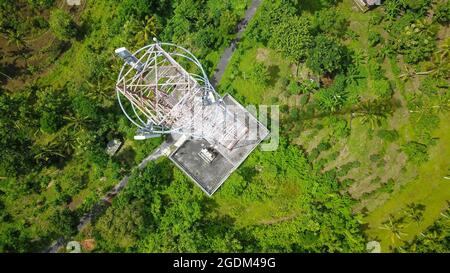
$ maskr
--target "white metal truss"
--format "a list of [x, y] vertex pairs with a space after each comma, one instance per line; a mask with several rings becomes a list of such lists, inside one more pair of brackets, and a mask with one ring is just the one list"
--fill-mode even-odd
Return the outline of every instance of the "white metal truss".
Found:
[[[156, 42], [137, 51], [131, 57], [133, 61], [124, 64], [118, 78], [116, 90], [120, 106], [130, 121], [140, 128], [141, 133], [160, 134], [175, 133], [208, 140], [212, 144], [220, 144], [229, 149], [247, 133], [248, 129], [242, 121], [237, 120], [232, 111], [228, 110], [221, 98], [210, 83], [204, 70], [195, 56], [183, 47], [168, 43]], [[127, 98], [129, 105], [124, 105], [122, 98]]]

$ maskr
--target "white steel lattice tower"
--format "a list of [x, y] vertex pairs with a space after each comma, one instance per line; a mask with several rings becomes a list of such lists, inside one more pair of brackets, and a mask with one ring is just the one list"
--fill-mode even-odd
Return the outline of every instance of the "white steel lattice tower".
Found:
[[[236, 142], [246, 134], [249, 129], [243, 123], [238, 121], [233, 113], [227, 110], [227, 107], [210, 83], [204, 70], [195, 56], [185, 48], [169, 43], [158, 42], [154, 39], [155, 43], [144, 47], [132, 54], [124, 48], [117, 49], [115, 53], [126, 61], [120, 72], [116, 86], [116, 90], [120, 106], [129, 120], [139, 128], [136, 139], [144, 139], [165, 134], [179, 134], [199, 139], [203, 138], [212, 144], [220, 144], [228, 149], [232, 149]], [[123, 98], [126, 98], [129, 103], [124, 103]]]
[[200, 63], [194, 55], [184, 48], [170, 43], [162, 43], [155, 40], [155, 43], [142, 48], [132, 54], [126, 48], [120, 48], [115, 51], [125, 62], [120, 72], [116, 85], [116, 91], [120, 107], [131, 122], [138, 127], [138, 133], [134, 139], [145, 139], [166, 134], [172, 135], [160, 146], [165, 147], [163, 153], [178, 167], [187, 175], [210, 197], [269, 133], [266, 127], [257, 120], [256, 116], [248, 111], [231, 96], [227, 94], [222, 97], [215, 91]]

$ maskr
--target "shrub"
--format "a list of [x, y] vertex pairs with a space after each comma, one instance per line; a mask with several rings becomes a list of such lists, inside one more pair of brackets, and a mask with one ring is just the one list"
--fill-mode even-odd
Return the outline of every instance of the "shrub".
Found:
[[369, 18], [369, 23], [372, 25], [377, 25], [381, 23], [384, 18], [384, 15], [380, 13], [373, 13], [370, 19]]
[[32, 23], [33, 27], [41, 29], [45, 29], [49, 27], [49, 25], [45, 18], [41, 16], [34, 17]]
[[401, 2], [403, 6], [405, 9], [409, 9], [413, 11], [413, 13], [421, 15], [425, 15], [432, 2], [432, 0], [402, 0]]
[[437, 5], [437, 6], [433, 19], [437, 22], [443, 24], [448, 24], [450, 21], [450, 1], [446, 1]]
[[319, 83], [313, 80], [307, 80], [309, 79], [302, 81], [301, 85], [300, 83], [301, 91], [303, 93], [311, 93], [319, 89]]
[[285, 77], [281, 77], [280, 80], [280, 82], [282, 87], [287, 88], [290, 83], [290, 82], [289, 78]]
[[345, 188], [346, 188], [355, 182], [355, 180], [350, 178], [347, 178], [345, 179], [341, 182], [342, 186], [340, 187]]
[[342, 45], [336, 40], [328, 37], [324, 35], [318, 35], [315, 39], [315, 44], [309, 51], [309, 56], [306, 64], [312, 71], [316, 73], [321, 75], [326, 74], [334, 74], [338, 72], [342, 72], [348, 63], [348, 52], [346, 47]]
[[293, 108], [290, 112], [290, 118], [295, 121], [296, 120], [300, 119], [299, 118], [299, 110], [297, 108]]
[[317, 147], [320, 152], [325, 151], [331, 148], [331, 144], [328, 142], [321, 142]]
[[299, 84], [295, 81], [291, 81], [288, 86], [287, 89], [288, 90], [290, 94], [295, 95], [302, 93], [302, 89]]
[[264, 64], [260, 63], [255, 63], [253, 66], [250, 74], [252, 79], [255, 83], [260, 84], [264, 86], [267, 85], [270, 79], [270, 75], [268, 69]]
[[402, 146], [403, 153], [404, 151], [406, 155], [407, 155], [409, 160], [415, 164], [418, 165], [427, 161], [428, 161], [429, 157], [426, 145], [413, 141], [411, 141]]
[[380, 187], [378, 191], [384, 193], [392, 193], [394, 189], [395, 183], [395, 181], [391, 178], [381, 187]]
[[342, 13], [338, 13], [335, 9], [323, 9], [317, 12], [316, 11], [313, 22], [313, 26], [318, 32], [322, 32], [330, 34], [338, 37], [342, 37], [345, 33], [348, 27], [348, 21], [342, 15]]
[[54, 133], [58, 130], [61, 125], [62, 120], [61, 120], [60, 116], [53, 112], [44, 112], [41, 117], [40, 120], [40, 128], [43, 132], [48, 133]]
[[311, 34], [311, 28], [309, 18], [304, 16], [288, 16], [284, 15], [279, 18], [280, 22], [273, 24], [271, 36], [269, 43], [270, 47], [273, 48], [292, 61], [298, 64], [298, 63], [306, 58], [308, 50], [311, 46], [313, 41], [313, 37]]
[[320, 169], [319, 170], [324, 168], [324, 166], [328, 163], [328, 159], [326, 158], [321, 158], [315, 165], [316, 169]]
[[371, 156], [370, 154], [370, 158], [369, 156], [371, 162], [375, 162], [373, 163], [377, 162], [382, 159], [381, 155], [379, 154], [372, 154]]
[[369, 31], [368, 38], [368, 42], [369, 46], [375, 46], [383, 42], [383, 39], [380, 33], [373, 31]]
[[82, 94], [83, 93], [77, 93], [75, 97], [73, 98], [72, 103], [72, 107], [73, 111], [81, 117], [85, 117], [94, 119], [97, 117], [97, 113], [96, 104], [89, 100], [87, 96]]
[[313, 161], [313, 160], [317, 159], [318, 155], [319, 157], [320, 151], [319, 153], [318, 149], [314, 148], [310, 153], [309, 156], [309, 160]]
[[382, 159], [376, 164], [377, 169], [378, 168], [384, 168], [386, 164], [386, 161]]
[[289, 106], [285, 104], [280, 107], [280, 111], [283, 113], [288, 113], [289, 109]]
[[314, 125], [314, 128], [318, 130], [322, 130], [324, 127], [324, 125], [320, 123], [316, 123], [318, 124]]
[[424, 21], [419, 20], [405, 27], [400, 32], [398, 37], [393, 37], [396, 43], [399, 53], [403, 54], [407, 63], [414, 64], [427, 59], [435, 52], [436, 47], [436, 43], [435, 34], [430, 27], [428, 23]]
[[377, 95], [379, 95], [380, 98], [385, 98], [387, 99], [391, 97], [392, 93], [392, 88], [389, 81], [384, 79], [378, 79], [373, 81], [373, 88]]
[[331, 127], [333, 130], [333, 135], [339, 138], [342, 138], [348, 136], [350, 133], [350, 129], [346, 120], [344, 119], [339, 118], [335, 117], [331, 117], [329, 121], [329, 123]]
[[434, 141], [431, 132], [435, 129], [439, 127], [440, 118], [436, 115], [431, 113], [427, 113], [423, 114], [419, 113], [413, 113], [415, 114], [411, 116], [416, 120], [413, 121], [414, 127], [414, 132], [416, 136], [420, 141], [425, 143], [429, 145], [433, 144]]
[[370, 183], [375, 184], [377, 184], [381, 182], [381, 178], [377, 176], [378, 177], [373, 178], [370, 182]]
[[337, 174], [341, 177], [346, 175], [351, 169], [359, 167], [362, 164], [358, 161], [351, 161], [353, 162], [349, 162], [339, 167], [339, 170]]
[[381, 129], [383, 130], [379, 130], [377, 134], [381, 139], [386, 141], [391, 142], [398, 140], [399, 136], [398, 132], [395, 130], [389, 130]]
[[328, 150], [331, 148], [331, 144], [329, 142], [323, 141], [316, 146], [310, 153], [309, 158], [310, 156], [310, 160], [314, 160], [319, 156], [321, 152]]
[[380, 79], [384, 79], [384, 72], [379, 61], [375, 58], [370, 58], [368, 63], [369, 73], [373, 78], [377, 80]]
[[332, 86], [320, 90], [314, 94], [315, 100], [319, 107], [321, 111], [326, 112], [335, 112], [339, 110], [344, 104], [347, 98], [348, 93], [346, 89], [346, 85], [345, 78], [341, 73], [340, 75], [336, 76], [335, 80]]
[[77, 27], [69, 13], [63, 10], [56, 10], [51, 13], [49, 24], [53, 32], [57, 38], [63, 41], [67, 41], [75, 37], [77, 33]]
[[53, 6], [55, 1], [56, 0], [27, 0], [28, 4], [30, 4], [32, 7], [40, 9], [43, 8], [49, 8]]
[[56, 210], [49, 218], [50, 226], [50, 230], [54, 233], [59, 236], [63, 236], [68, 237], [72, 235], [76, 232], [77, 218], [74, 212], [73, 212], [66, 208], [65, 208], [61, 210]]
[[336, 151], [332, 153], [331, 153], [328, 158], [329, 161], [333, 161], [336, 160], [340, 153], [340, 151]]

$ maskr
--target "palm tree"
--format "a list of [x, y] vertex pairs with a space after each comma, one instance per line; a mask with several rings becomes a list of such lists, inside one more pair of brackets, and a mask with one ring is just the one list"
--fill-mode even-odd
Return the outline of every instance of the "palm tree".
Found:
[[439, 95], [437, 98], [437, 101], [431, 105], [431, 109], [436, 113], [445, 113], [449, 111], [450, 109], [450, 98], [447, 97], [443, 95]]
[[15, 44], [17, 48], [21, 48], [27, 45], [26, 44], [26, 43], [23, 36], [25, 35], [20, 31], [18, 30], [11, 30], [11, 29], [7, 31], [7, 34], [8, 44]]
[[318, 104], [321, 109], [326, 112], [328, 112], [328, 111], [332, 113], [336, 112], [339, 108], [341, 104], [340, 101], [342, 100], [337, 96], [321, 96], [319, 100], [318, 98]]
[[114, 89], [108, 84], [104, 84], [99, 79], [96, 84], [93, 83], [89, 81], [86, 81], [86, 83], [89, 87], [90, 92], [87, 95], [91, 98], [97, 101], [101, 101], [101, 104], [110, 105], [113, 103], [114, 94], [113, 93]]
[[360, 111], [358, 114], [361, 118], [362, 123], [365, 124], [369, 124], [370, 128], [373, 129], [378, 126], [381, 126], [382, 122], [387, 119], [387, 115], [389, 110], [386, 104], [377, 102], [378, 101], [375, 101], [371, 102], [367, 102], [363, 103]]
[[408, 204], [405, 210], [404, 210], [406, 215], [417, 224], [418, 227], [421, 222], [422, 222], [424, 216], [423, 216], [425, 208], [426, 207], [422, 204], [419, 204], [412, 203]]
[[438, 246], [438, 242], [442, 241], [444, 239], [445, 233], [442, 232], [438, 229], [434, 227], [432, 227], [424, 233], [420, 233], [421, 239], [420, 237], [421, 245], [422, 245], [426, 246], [429, 250], [430, 247], [433, 248], [437, 246]]
[[358, 85], [358, 80], [361, 79], [365, 78], [365, 77], [361, 75], [359, 70], [358, 70], [356, 66], [351, 66], [351, 67], [348, 71], [347, 75], [346, 76], [345, 82], [349, 85], [354, 84]]
[[437, 52], [434, 55], [429, 63], [428, 61], [429, 67], [427, 71], [417, 72], [411, 72], [412, 76], [419, 75], [431, 75], [437, 77], [439, 77], [448, 78], [450, 73], [450, 59], [446, 56]]
[[422, 94], [414, 94], [413, 97], [410, 102], [410, 108], [409, 112], [412, 113], [416, 113], [419, 115], [418, 120], [420, 120], [425, 114], [429, 113], [430, 108], [426, 106], [429, 99], [429, 97]]
[[415, 76], [432, 75], [434, 76], [448, 78], [450, 73], [450, 59], [449, 61], [450, 53], [450, 38], [447, 38], [441, 46], [439, 50], [432, 56], [429, 69], [426, 71], [417, 72], [412, 70], [405, 66], [405, 72], [398, 77], [405, 81]]
[[46, 162], [50, 161], [53, 157], [57, 157], [64, 158], [65, 156], [60, 150], [59, 143], [54, 141], [52, 141], [44, 145], [38, 145], [37, 148], [37, 153], [35, 153], [34, 158], [37, 160], [41, 161], [41, 160]]
[[401, 7], [399, 2], [395, 1], [386, 1], [385, 6], [384, 4], [385, 11], [387, 15], [388, 20], [393, 20], [398, 15], [401, 10]]
[[149, 41], [151, 37], [155, 37], [157, 32], [157, 25], [156, 20], [154, 16], [148, 17], [150, 16], [146, 16], [144, 20], [139, 23], [139, 27], [141, 30], [136, 34], [137, 44], [142, 46], [149, 42]]
[[404, 67], [405, 71], [405, 72], [399, 75], [399, 78], [404, 81], [406, 82], [408, 80], [412, 78], [416, 75], [417, 75], [415, 71], [410, 69], [410, 68], [405, 65]]
[[74, 132], [75, 130], [75, 134], [83, 133], [91, 121], [89, 117], [84, 117], [77, 115], [72, 115], [70, 116], [65, 116], [62, 118], [69, 122], [68, 123], [65, 127], [66, 132], [69, 129], [73, 129]]
[[67, 155], [72, 154], [73, 151], [77, 148], [78, 140], [75, 135], [67, 131], [62, 131], [62, 132], [58, 134], [55, 141], [59, 143], [59, 148]]
[[386, 230], [390, 232], [390, 238], [393, 243], [394, 243], [396, 239], [397, 239], [401, 240], [404, 235], [405, 237], [406, 233], [402, 232], [402, 230], [404, 227], [403, 219], [399, 219], [393, 220], [391, 215], [389, 215], [388, 220], [384, 222], [380, 229]]
[[415, 113], [419, 114], [418, 119], [419, 121], [426, 114], [433, 113], [437, 114], [449, 112], [450, 108], [450, 99], [444, 95], [440, 94], [433, 99], [428, 96], [421, 95], [419, 96], [415, 96], [411, 102], [411, 108], [410, 113]]
[[362, 65], [367, 63], [367, 58], [368, 58], [366, 54], [362, 51], [355, 51], [353, 57], [353, 63], [355, 67], [358, 67]]

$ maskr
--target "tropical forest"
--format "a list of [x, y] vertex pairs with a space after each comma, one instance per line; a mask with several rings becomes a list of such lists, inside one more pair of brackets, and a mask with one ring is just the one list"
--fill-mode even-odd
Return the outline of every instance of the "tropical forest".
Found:
[[[356, 253], [378, 252], [411, 253], [450, 253], [450, 0], [386, 0], [371, 6], [361, 0], [0, 0], [0, 252], [70, 252], [67, 242], [78, 241], [82, 252], [203, 253], [207, 252], [256, 253]], [[279, 108], [279, 122], [264, 122], [271, 134], [278, 125], [279, 140], [272, 152], [256, 148], [211, 197], [207, 195], [167, 157], [146, 160], [165, 140], [166, 136], [135, 141], [136, 128], [123, 113], [118, 103], [115, 86], [123, 61], [114, 53], [117, 48], [127, 47], [132, 53], [156, 40], [183, 46], [196, 56], [210, 79], [214, 78], [220, 66], [224, 65], [223, 75], [214, 85], [219, 95], [230, 94], [242, 105], [267, 105]], [[122, 143], [116, 153], [109, 154], [106, 147], [113, 139]], [[127, 184], [113, 195], [109, 194], [121, 182]], [[223, 56], [230, 47], [232, 53], [223, 64]]]

